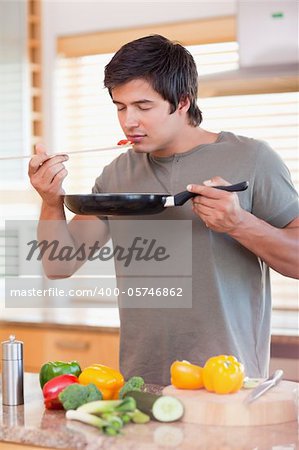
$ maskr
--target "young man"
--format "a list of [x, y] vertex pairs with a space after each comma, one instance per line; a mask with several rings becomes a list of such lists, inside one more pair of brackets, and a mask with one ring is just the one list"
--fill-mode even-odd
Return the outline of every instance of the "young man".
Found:
[[[218, 134], [207, 131], [200, 127], [202, 117], [197, 105], [197, 72], [193, 58], [185, 48], [157, 35], [142, 38], [124, 45], [114, 56], [105, 69], [105, 84], [117, 109], [118, 118], [125, 135], [133, 144], [133, 149], [123, 154], [106, 167], [95, 183], [93, 192], [167, 192], [173, 194], [187, 189], [200, 194], [180, 208], [170, 208], [154, 218], [164, 220], [192, 220], [193, 248], [192, 308], [172, 309], [122, 308], [122, 298], [120, 302], [121, 337], [120, 368], [126, 378], [132, 375], [142, 375], [148, 383], [169, 384], [169, 366], [176, 359], [184, 359], [202, 366], [208, 357], [222, 353], [233, 354], [243, 362], [248, 377], [267, 376], [269, 359], [270, 325], [271, 304], [268, 266], [288, 277], [298, 278], [298, 199], [286, 166], [266, 143], [224, 132]], [[109, 237], [110, 221], [88, 216], [77, 216], [66, 225], [62, 197], [62, 182], [67, 174], [63, 164], [67, 156], [57, 156], [50, 158], [39, 146], [30, 163], [29, 174], [33, 185], [43, 198], [40, 227], [40, 238], [48, 236], [42, 221], [57, 220], [59, 224], [59, 234], [64, 241], [76, 246], [84, 240], [88, 246], [97, 239], [103, 245]], [[249, 189], [239, 195], [218, 190], [212, 187], [218, 184], [232, 184], [243, 180], [249, 180]], [[71, 275], [77, 268], [73, 264], [64, 274]], [[74, 225], [80, 220], [80, 234]], [[50, 264], [46, 262], [45, 267], [52, 275]]]

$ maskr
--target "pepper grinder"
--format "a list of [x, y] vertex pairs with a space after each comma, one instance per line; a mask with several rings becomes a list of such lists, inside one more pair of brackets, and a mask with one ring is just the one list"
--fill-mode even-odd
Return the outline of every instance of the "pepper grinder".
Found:
[[24, 404], [23, 385], [24, 372], [23, 371], [23, 342], [15, 340], [15, 336], [11, 335], [8, 341], [2, 342], [2, 404], [11, 406]]

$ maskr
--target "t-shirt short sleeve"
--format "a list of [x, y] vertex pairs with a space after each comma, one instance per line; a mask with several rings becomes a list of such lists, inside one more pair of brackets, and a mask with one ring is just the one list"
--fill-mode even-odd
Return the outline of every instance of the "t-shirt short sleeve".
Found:
[[93, 194], [100, 193], [104, 191], [103, 182], [103, 173], [98, 177], [96, 179], [94, 185], [92, 188], [92, 192]]
[[282, 228], [299, 216], [298, 194], [293, 184], [289, 170], [278, 154], [265, 142], [260, 142], [260, 146], [257, 153], [257, 157], [254, 180], [252, 204], [252, 213], [256, 216], [276, 227]]

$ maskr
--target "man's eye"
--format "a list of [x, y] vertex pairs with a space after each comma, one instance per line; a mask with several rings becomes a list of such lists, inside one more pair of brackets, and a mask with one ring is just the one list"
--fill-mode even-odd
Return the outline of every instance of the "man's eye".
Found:
[[125, 107], [117, 107], [117, 111], [124, 111], [125, 109]]
[[143, 111], [146, 111], [151, 109], [151, 107], [143, 107], [139, 106], [139, 109]]

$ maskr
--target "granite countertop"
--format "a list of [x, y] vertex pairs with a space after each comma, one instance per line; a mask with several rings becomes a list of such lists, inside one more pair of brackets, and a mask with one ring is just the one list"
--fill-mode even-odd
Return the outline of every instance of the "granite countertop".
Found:
[[[177, 422], [166, 424], [152, 421], [148, 424], [140, 425], [131, 424], [126, 426], [122, 435], [115, 437], [105, 436], [95, 428], [73, 421], [66, 421], [64, 411], [53, 411], [44, 409], [42, 395], [36, 374], [25, 374], [25, 405], [11, 407], [2, 405], [2, 399], [0, 410], [0, 442], [14, 442], [19, 444], [60, 449], [96, 450], [100, 449], [119, 450], [189, 449], [208, 450], [274, 450], [281, 449], [296, 450], [297, 446], [297, 422], [278, 425], [256, 427], [229, 427], [199, 426]], [[157, 386], [149, 385], [148, 389], [156, 393], [162, 389]]]

